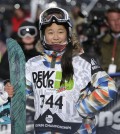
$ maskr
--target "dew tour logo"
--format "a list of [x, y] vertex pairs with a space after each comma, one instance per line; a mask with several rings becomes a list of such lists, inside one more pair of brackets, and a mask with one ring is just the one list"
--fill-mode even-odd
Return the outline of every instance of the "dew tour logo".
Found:
[[69, 82], [67, 81], [66, 80], [64, 85], [60, 85], [61, 80], [62, 76], [62, 72], [58, 71], [54, 72], [56, 71], [37, 71], [39, 72], [34, 72], [32, 73], [33, 81], [35, 88], [37, 87], [38, 88], [44, 88], [55, 89], [59, 90], [57, 91], [60, 92], [64, 90], [72, 90], [74, 85], [74, 81], [71, 79]]
[[37, 72], [33, 72], [32, 75], [35, 88], [37, 87], [38, 88], [44, 87], [45, 88], [53, 88], [54, 81], [53, 80], [52, 78], [51, 80], [52, 75], [56, 72], [54, 71], [49, 72], [51, 71], [44, 72], [46, 71], [39, 71]]

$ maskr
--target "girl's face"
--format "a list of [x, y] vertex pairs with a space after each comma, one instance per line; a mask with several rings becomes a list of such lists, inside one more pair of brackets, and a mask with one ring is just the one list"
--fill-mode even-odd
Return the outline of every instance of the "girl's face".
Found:
[[34, 48], [34, 44], [33, 44], [35, 40], [35, 38], [30, 36], [26, 36], [22, 38], [22, 42], [24, 43], [24, 47], [26, 50], [30, 50]]
[[35, 42], [35, 38], [30, 36], [26, 36], [22, 38], [23, 43], [26, 44], [31, 44], [29, 45], [33, 44], [34, 40]]
[[54, 45], [55, 44], [64, 45], [64, 44], [67, 40], [67, 32], [64, 26], [62, 25], [57, 25], [56, 23], [52, 23], [52, 25], [47, 27], [46, 26], [45, 33], [45, 39], [47, 44], [53, 44]]

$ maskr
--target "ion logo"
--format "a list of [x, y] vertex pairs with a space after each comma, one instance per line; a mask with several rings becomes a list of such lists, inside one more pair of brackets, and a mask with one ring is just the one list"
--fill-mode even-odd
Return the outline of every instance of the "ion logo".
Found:
[[118, 111], [114, 113], [110, 111], [105, 111], [107, 112], [100, 112], [98, 116], [97, 117], [97, 123], [99, 127], [110, 126], [112, 126], [110, 127], [116, 130], [120, 130], [120, 111]]
[[47, 115], [46, 118], [45, 118], [47, 123], [52, 123], [53, 121], [53, 117], [51, 115]]

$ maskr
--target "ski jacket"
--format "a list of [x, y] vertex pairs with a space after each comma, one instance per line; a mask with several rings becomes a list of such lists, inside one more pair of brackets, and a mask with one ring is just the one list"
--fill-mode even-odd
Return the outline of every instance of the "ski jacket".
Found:
[[95, 125], [94, 125], [88, 121], [86, 124], [90, 124], [92, 130], [91, 130], [83, 125], [87, 121], [86, 119], [93, 121], [95, 116], [96, 112], [100, 110], [104, 107], [110, 102], [114, 99], [117, 92], [115, 85], [115, 83], [111, 77], [100, 67], [94, 58], [88, 57], [85, 53], [78, 56], [74, 56], [72, 60], [73, 67], [74, 71], [73, 79], [69, 81], [65, 81], [64, 85], [60, 86], [62, 75], [62, 71], [60, 62], [56, 62], [55, 67], [51, 69], [49, 60], [47, 60], [45, 55], [41, 56], [37, 56], [29, 60], [26, 64], [26, 77], [27, 91], [29, 94], [32, 90], [34, 93], [35, 117], [34, 125], [36, 132], [41, 132], [40, 134], [45, 131], [58, 132], [64, 134], [73, 134], [77, 132], [80, 134], [86, 134], [86, 132], [92, 131], [92, 134], [96, 132], [94, 132]]

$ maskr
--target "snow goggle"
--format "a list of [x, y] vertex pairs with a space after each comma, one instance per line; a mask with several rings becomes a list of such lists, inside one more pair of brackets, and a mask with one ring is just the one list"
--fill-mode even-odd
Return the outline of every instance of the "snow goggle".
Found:
[[33, 26], [22, 26], [24, 27], [20, 27], [18, 30], [18, 36], [22, 38], [27, 36], [34, 37], [37, 35], [37, 28]]
[[52, 22], [65, 23], [65, 22], [69, 23], [70, 26], [71, 26], [70, 22], [69, 22], [70, 20], [69, 16], [67, 12], [68, 11], [63, 10], [65, 9], [57, 8], [52, 8], [48, 9], [44, 11], [40, 14], [39, 22], [40, 24], [40, 29], [42, 25], [49, 24]]

